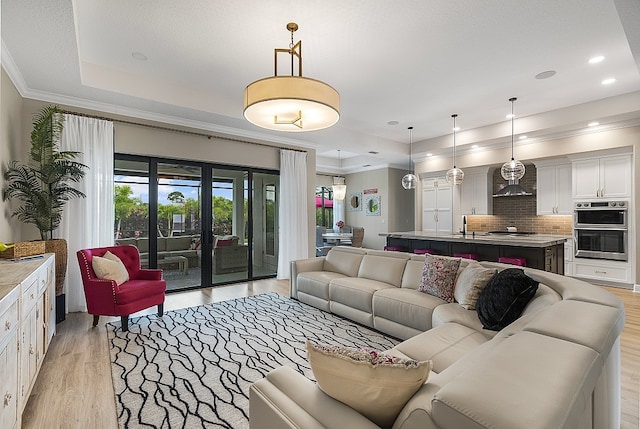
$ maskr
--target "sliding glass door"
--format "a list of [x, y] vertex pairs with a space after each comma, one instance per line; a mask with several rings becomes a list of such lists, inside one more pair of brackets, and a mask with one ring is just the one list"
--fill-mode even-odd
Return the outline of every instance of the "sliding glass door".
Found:
[[131, 244], [138, 247], [143, 267], [162, 268], [169, 290], [182, 290], [275, 276], [277, 268], [278, 232], [277, 211], [279, 175], [275, 172], [186, 161], [178, 161], [116, 154], [115, 165], [115, 201], [116, 219], [114, 234], [117, 244]]

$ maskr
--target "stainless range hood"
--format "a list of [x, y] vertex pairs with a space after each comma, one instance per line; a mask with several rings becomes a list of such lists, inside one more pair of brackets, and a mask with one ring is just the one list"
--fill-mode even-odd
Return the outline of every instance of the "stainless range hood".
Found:
[[518, 180], [509, 180], [507, 185], [503, 188], [498, 191], [493, 197], [505, 197], [526, 196], [532, 196], [532, 193], [528, 191], [519, 184]]

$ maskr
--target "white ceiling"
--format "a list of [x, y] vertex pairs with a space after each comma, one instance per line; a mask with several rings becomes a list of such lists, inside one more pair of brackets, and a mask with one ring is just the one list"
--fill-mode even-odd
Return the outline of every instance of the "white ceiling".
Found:
[[[516, 95], [516, 117], [529, 119], [528, 133], [542, 137], [583, 129], [587, 121], [598, 120], [605, 125], [616, 127], [640, 122], [640, 3], [636, 0], [459, 0], [453, 1], [323, 0], [241, 0], [235, 1], [189, 0], [1, 0], [2, 63], [23, 96], [204, 129], [210, 131], [314, 147], [318, 150], [318, 169], [326, 171], [361, 169], [364, 164], [406, 166], [409, 155], [407, 126], [414, 126], [414, 153], [450, 151], [451, 114], [457, 112], [461, 149], [474, 143], [509, 143], [511, 129], [505, 116], [510, 110], [509, 98]], [[291, 38], [285, 27], [290, 20], [300, 24], [294, 40], [303, 40], [304, 75], [330, 83], [341, 94], [341, 119], [334, 128], [307, 133], [287, 134], [262, 130], [242, 119], [242, 93], [247, 84], [273, 74], [273, 48], [287, 48]], [[536, 73], [554, 69], [557, 75], [545, 80], [535, 79]], [[604, 55], [606, 60], [596, 65], [587, 64], [590, 57]], [[615, 76], [616, 83], [604, 87], [601, 80]], [[148, 58], [142, 62], [131, 55], [138, 51]], [[338, 148], [341, 152], [342, 166], [338, 165]]]

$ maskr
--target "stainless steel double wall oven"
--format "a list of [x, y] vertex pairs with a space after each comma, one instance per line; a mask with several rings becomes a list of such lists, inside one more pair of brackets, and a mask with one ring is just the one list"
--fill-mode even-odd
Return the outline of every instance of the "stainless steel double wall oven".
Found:
[[574, 225], [575, 257], [586, 258], [628, 261], [628, 201], [594, 201], [592, 202], [575, 202], [574, 207]]

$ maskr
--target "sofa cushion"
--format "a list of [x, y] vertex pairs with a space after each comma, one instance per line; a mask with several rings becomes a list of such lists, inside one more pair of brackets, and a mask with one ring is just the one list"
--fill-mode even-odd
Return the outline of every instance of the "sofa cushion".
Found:
[[439, 373], [443, 371], [476, 347], [490, 340], [474, 329], [455, 323], [446, 323], [408, 339], [394, 347], [390, 353], [395, 354], [395, 349], [404, 355], [419, 361], [428, 360], [432, 360], [433, 364], [433, 371]]
[[93, 256], [92, 261], [92, 267], [97, 277], [101, 279], [106, 279], [115, 281], [119, 286], [129, 280], [129, 274], [124, 264], [120, 259], [120, 258], [109, 251], [107, 251], [102, 257], [98, 256]]
[[435, 308], [432, 315], [432, 324], [434, 328], [443, 324], [450, 323], [456, 323], [474, 330], [478, 331], [488, 338], [494, 337], [498, 332], [495, 331], [484, 329], [476, 311], [467, 310], [456, 303], [446, 303]]
[[330, 282], [329, 289], [329, 299], [334, 302], [337, 302], [356, 309], [369, 313], [373, 312], [372, 304], [373, 296], [377, 291], [390, 288], [399, 289], [389, 284], [373, 280], [354, 277], [339, 277]]
[[505, 327], [514, 321], [519, 317], [526, 306], [536, 293], [538, 286], [538, 282], [525, 275], [522, 269], [514, 268], [509, 268], [500, 272], [493, 277], [481, 293], [477, 305], [477, 310], [478, 316], [484, 327], [488, 329], [497, 331]]
[[492, 277], [497, 273], [497, 269], [493, 268], [486, 268], [476, 262], [471, 262], [464, 268], [457, 278], [454, 291], [454, 298], [462, 307], [468, 310], [474, 310], [480, 293]]
[[410, 289], [417, 290], [420, 284], [424, 265], [424, 261], [417, 260], [413, 260], [413, 259], [406, 262], [401, 283], [401, 287]]
[[360, 252], [345, 251], [341, 249], [331, 249], [325, 257], [323, 270], [339, 273], [349, 277], [356, 277], [359, 269], [360, 264], [365, 253], [360, 249]]
[[336, 278], [346, 277], [344, 275], [337, 273], [325, 271], [318, 271], [316, 272], [305, 272], [298, 274], [297, 281], [298, 291], [327, 300], [329, 300], [329, 283]]
[[166, 247], [166, 251], [188, 250], [190, 247], [192, 239], [190, 236], [185, 236], [183, 237], [171, 237], [167, 238]]
[[358, 273], [358, 277], [368, 279], [375, 280], [399, 287], [401, 283], [402, 277], [405, 267], [408, 258], [404, 259], [396, 257], [375, 256], [369, 254], [364, 256], [360, 264]]
[[443, 299], [448, 302], [454, 302], [454, 290], [456, 277], [460, 263], [460, 258], [454, 258], [432, 255], [426, 255], [421, 282], [418, 288], [418, 291], [427, 293]]
[[423, 386], [429, 375], [432, 363], [428, 361], [407, 360], [368, 349], [359, 349], [337, 346], [316, 345], [308, 341], [307, 346], [310, 364], [320, 389], [330, 396], [348, 405], [382, 427], [390, 427], [405, 404], [418, 389]]
[[373, 297], [373, 311], [374, 317], [380, 317], [421, 331], [425, 331], [432, 328], [432, 313], [435, 308], [447, 302], [440, 298], [411, 289], [405, 288], [388, 288], [376, 292]]

